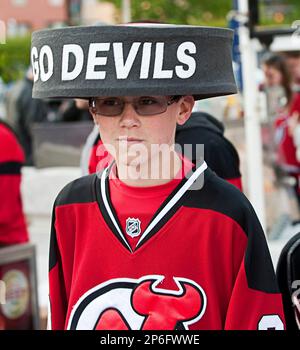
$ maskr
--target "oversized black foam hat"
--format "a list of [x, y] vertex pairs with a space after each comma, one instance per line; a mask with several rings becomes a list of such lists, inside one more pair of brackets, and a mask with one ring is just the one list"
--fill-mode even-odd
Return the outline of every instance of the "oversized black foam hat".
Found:
[[236, 86], [232, 69], [232, 60], [231, 56], [233, 32], [229, 29], [221, 28], [171, 25], [147, 25], [139, 26], [131, 25], [74, 27], [37, 31], [32, 34], [31, 60], [33, 69], [34, 77], [33, 98], [87, 98], [95, 96], [178, 95], [193, 95], [197, 99], [236, 93]]

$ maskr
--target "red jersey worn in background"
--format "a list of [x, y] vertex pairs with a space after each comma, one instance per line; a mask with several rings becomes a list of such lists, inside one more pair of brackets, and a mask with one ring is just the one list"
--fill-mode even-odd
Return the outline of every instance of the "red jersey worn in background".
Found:
[[5, 245], [28, 242], [28, 235], [24, 216], [22, 208], [22, 203], [20, 190], [21, 180], [21, 167], [24, 162], [24, 153], [13, 132], [5, 123], [0, 122], [0, 194], [1, 198], [0, 203], [0, 244]]
[[300, 171], [300, 164], [296, 158], [296, 148], [294, 144], [293, 138], [289, 131], [288, 121], [290, 117], [289, 115], [284, 115], [277, 118], [275, 122], [275, 142], [277, 146], [277, 160], [279, 164], [284, 169], [288, 172], [292, 172], [297, 173]]
[[275, 142], [277, 149], [277, 162], [280, 167], [290, 175], [296, 179], [297, 183], [297, 192], [300, 193], [299, 179], [300, 173], [300, 163], [297, 159], [296, 154], [296, 149], [292, 133], [289, 126], [289, 118], [292, 117], [294, 113], [299, 113], [300, 117], [300, 94], [295, 94], [289, 113], [278, 117], [275, 121]]
[[299, 114], [299, 118], [300, 116], [300, 93], [296, 93], [298, 94], [295, 94], [291, 107], [291, 114], [295, 113], [293, 112], [298, 112]]

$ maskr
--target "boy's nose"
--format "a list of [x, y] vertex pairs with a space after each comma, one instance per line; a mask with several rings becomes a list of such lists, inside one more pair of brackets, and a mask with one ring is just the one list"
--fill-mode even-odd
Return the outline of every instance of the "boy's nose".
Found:
[[135, 110], [132, 104], [133, 103], [128, 102], [126, 103], [125, 104], [124, 109], [121, 115], [120, 125], [123, 127], [131, 127], [138, 126], [140, 125], [140, 121], [139, 116]]

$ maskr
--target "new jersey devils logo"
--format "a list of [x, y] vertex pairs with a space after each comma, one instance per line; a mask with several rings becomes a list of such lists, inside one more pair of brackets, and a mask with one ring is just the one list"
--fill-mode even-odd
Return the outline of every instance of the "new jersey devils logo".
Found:
[[120, 279], [114, 279], [101, 284], [88, 291], [78, 301], [74, 307], [70, 316], [68, 324], [68, 329], [77, 329], [118, 330], [140, 329], [145, 330], [159, 330], [188, 329], [188, 326], [200, 320], [205, 311], [207, 302], [205, 292], [198, 284], [191, 280], [183, 278], [173, 278], [179, 290], [169, 290], [156, 287], [163, 281], [164, 276], [150, 275], [141, 278], [137, 280], [124, 278]]

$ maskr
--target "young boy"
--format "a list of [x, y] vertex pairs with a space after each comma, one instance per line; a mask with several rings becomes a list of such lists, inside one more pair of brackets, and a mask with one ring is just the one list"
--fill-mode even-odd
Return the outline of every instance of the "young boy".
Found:
[[[100, 174], [83, 177], [66, 186], [57, 197], [54, 205], [50, 255], [50, 304], [52, 329], [79, 329], [116, 330], [135, 329], [150, 330], [195, 329], [285, 329], [281, 297], [276, 284], [274, 271], [263, 232], [251, 205], [240, 191], [215, 175], [205, 163], [193, 164], [182, 154], [174, 152], [176, 124], [183, 125], [190, 117], [195, 99], [236, 92], [233, 86], [230, 54], [231, 32], [222, 29], [181, 26], [160, 26], [140, 28], [117, 26], [117, 27], [68, 29], [39, 32], [33, 38], [33, 60], [37, 82], [34, 92], [35, 97], [53, 97], [57, 94], [72, 97], [89, 97], [90, 112], [101, 131], [101, 137], [106, 149], [114, 156], [114, 162]], [[46, 69], [39, 57], [41, 50], [51, 64]], [[69, 50], [75, 58], [72, 64], [67, 64]], [[44, 71], [43, 80], [39, 82], [39, 73]], [[96, 46], [99, 53], [90, 53]], [[55, 47], [58, 53], [50, 56]], [[55, 67], [61, 67], [62, 71], [55, 71]]]

